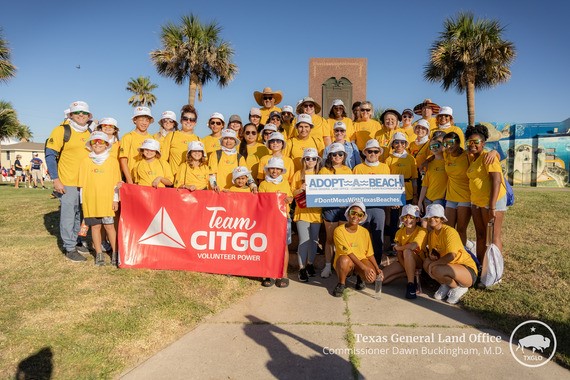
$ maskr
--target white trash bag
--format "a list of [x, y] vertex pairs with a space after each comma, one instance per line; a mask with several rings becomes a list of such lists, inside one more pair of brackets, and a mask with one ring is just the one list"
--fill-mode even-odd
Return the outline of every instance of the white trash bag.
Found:
[[488, 223], [487, 232], [487, 249], [483, 260], [482, 267], [481, 278], [480, 283], [486, 287], [490, 287], [501, 281], [504, 270], [504, 261], [501, 252], [497, 246], [492, 243], [493, 239], [493, 221]]

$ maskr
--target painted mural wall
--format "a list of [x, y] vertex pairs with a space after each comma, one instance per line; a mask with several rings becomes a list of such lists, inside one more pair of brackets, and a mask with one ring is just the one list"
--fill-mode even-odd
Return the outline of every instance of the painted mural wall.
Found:
[[[525, 123], [517, 124], [480, 122], [488, 127], [490, 136], [487, 144], [488, 148], [497, 150], [501, 156], [501, 162], [505, 176], [513, 185], [548, 187], [562, 187], [569, 186], [570, 148], [570, 118], [562, 122], [540, 123]], [[465, 131], [466, 124], [458, 124]]]

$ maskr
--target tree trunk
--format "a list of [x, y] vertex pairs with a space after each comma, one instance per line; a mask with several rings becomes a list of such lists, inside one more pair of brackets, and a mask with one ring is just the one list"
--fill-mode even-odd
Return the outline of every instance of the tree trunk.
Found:
[[467, 84], [467, 88], [466, 95], [467, 101], [468, 121], [468, 125], [471, 126], [475, 125], [475, 84], [473, 79], [469, 78]]
[[188, 104], [194, 106], [196, 94], [197, 85], [191, 79], [189, 85]]

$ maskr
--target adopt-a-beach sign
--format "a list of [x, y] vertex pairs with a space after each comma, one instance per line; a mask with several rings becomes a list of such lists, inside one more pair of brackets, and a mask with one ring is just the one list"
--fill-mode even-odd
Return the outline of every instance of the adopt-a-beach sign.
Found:
[[406, 203], [404, 179], [402, 175], [369, 174], [365, 175], [359, 174], [348, 174], [346, 175], [307, 175], [305, 179], [306, 189], [306, 197], [307, 207], [345, 207], [356, 201], [361, 201], [367, 206], [402, 206]]
[[216, 192], [209, 190], [190, 191], [186, 189], [162, 188], [123, 184], [120, 190], [121, 208], [119, 223], [119, 248], [120, 268], [141, 268], [192, 271], [246, 276], [280, 278], [283, 271], [287, 224], [287, 216], [285, 202], [286, 194], [260, 193]]

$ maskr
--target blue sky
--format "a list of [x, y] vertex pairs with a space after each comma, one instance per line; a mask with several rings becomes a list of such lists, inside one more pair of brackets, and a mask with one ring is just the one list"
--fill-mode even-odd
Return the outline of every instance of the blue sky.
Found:
[[[214, 82], [204, 87], [204, 100], [196, 103], [199, 114], [197, 133], [201, 137], [208, 133], [206, 122], [210, 113], [239, 114], [245, 119], [250, 108], [256, 105], [252, 93], [267, 86], [284, 93], [284, 104], [294, 105], [297, 100], [308, 94], [308, 66], [310, 57], [358, 57], [368, 59], [367, 96], [377, 107], [402, 109], [413, 106], [428, 97], [439, 104], [453, 107], [456, 122], [467, 122], [466, 97], [452, 90], [444, 93], [439, 84], [427, 83], [423, 78], [423, 67], [428, 61], [429, 48], [443, 28], [443, 21], [461, 11], [471, 11], [479, 18], [497, 19], [506, 29], [503, 37], [515, 43], [518, 55], [511, 68], [512, 78], [507, 84], [475, 93], [477, 121], [516, 122], [558, 122], [570, 117], [570, 60], [568, 16], [570, 6], [564, 1], [547, 0], [523, 5], [520, 1], [463, 0], [459, 1], [312, 1], [180, 1], [164, 0], [148, 5], [143, 2], [102, 0], [91, 1], [16, 1], [2, 7], [0, 25], [12, 51], [12, 60], [18, 69], [17, 76], [6, 84], [0, 84], [0, 99], [12, 102], [22, 122], [31, 128], [36, 142], [43, 142], [63, 117], [63, 112], [73, 100], [86, 100], [96, 118], [115, 117], [123, 134], [132, 129], [132, 109], [127, 102], [130, 95], [124, 88], [131, 77], [148, 76], [159, 86], [155, 93], [158, 100], [152, 110], [155, 117], [165, 110], [178, 112], [187, 99], [187, 85], [178, 86], [170, 79], [159, 76], [149, 58], [149, 52], [160, 47], [160, 27], [169, 21], [177, 23], [182, 15], [194, 13], [203, 21], [216, 20], [223, 28], [222, 37], [233, 45], [239, 73], [227, 88], [220, 89]], [[159, 130], [156, 121], [151, 127], [152, 132]]]

